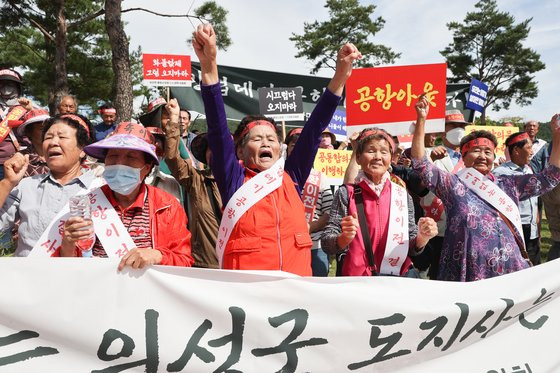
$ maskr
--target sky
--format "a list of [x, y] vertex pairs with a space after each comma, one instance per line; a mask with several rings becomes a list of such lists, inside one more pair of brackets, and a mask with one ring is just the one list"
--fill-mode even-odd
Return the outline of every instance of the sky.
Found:
[[[233, 44], [227, 51], [218, 51], [218, 64], [223, 65], [297, 74], [308, 74], [312, 66], [311, 62], [293, 57], [297, 52], [293, 42], [288, 39], [293, 33], [302, 34], [304, 22], [323, 21], [328, 20], [328, 11], [324, 8], [325, 0], [215, 0], [228, 11], [227, 23]], [[375, 35], [373, 41], [390, 47], [401, 55], [394, 65], [402, 65], [446, 62], [439, 52], [452, 41], [452, 34], [445, 25], [451, 21], [462, 21], [466, 13], [474, 10], [475, 1], [467, 0], [376, 0], [361, 0], [361, 5], [372, 4], [376, 6], [374, 17], [382, 16], [385, 20], [385, 27]], [[529, 106], [520, 107], [512, 103], [509, 110], [497, 112], [490, 110], [487, 115], [494, 120], [510, 117], [521, 117], [527, 120], [549, 121], [553, 114], [560, 111], [558, 85], [560, 73], [560, 0], [497, 0], [499, 10], [508, 12], [514, 16], [516, 24], [531, 17], [531, 32], [523, 45], [538, 52], [547, 68], [535, 74], [540, 94]], [[193, 61], [197, 60], [192, 47], [186, 43], [194, 28], [187, 18], [165, 18], [142, 12], [128, 12], [122, 16], [127, 23], [125, 29], [131, 40], [131, 50], [141, 46], [145, 53], [190, 54]], [[123, 0], [123, 8], [140, 7], [166, 14], [187, 14], [193, 0]], [[318, 76], [331, 76], [331, 70], [321, 70]], [[205, 0], [194, 0], [193, 9], [201, 5]], [[196, 25], [198, 21], [191, 21]]]

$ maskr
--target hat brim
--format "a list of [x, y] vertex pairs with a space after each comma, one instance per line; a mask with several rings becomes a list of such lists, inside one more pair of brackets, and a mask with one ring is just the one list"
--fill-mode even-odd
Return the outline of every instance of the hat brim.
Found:
[[22, 81], [21, 80], [9, 75], [2, 75], [4, 76], [0, 77], [0, 80], [7, 80], [15, 82], [21, 85], [22, 85]]
[[200, 162], [205, 164], [207, 163], [206, 156], [206, 152], [208, 148], [207, 133], [203, 133], [198, 135], [192, 140], [191, 145], [191, 152], [196, 160]]
[[145, 141], [135, 136], [126, 134], [116, 134], [118, 135], [113, 135], [92, 144], [88, 145], [83, 149], [86, 154], [104, 162], [106, 154], [109, 149], [120, 149], [135, 150], [143, 152], [151, 156], [155, 163], [155, 164], [159, 165], [159, 160], [155, 152], [155, 146], [151, 145]]
[[156, 127], [161, 128], [161, 116], [162, 110], [165, 104], [161, 104], [157, 106], [153, 109], [153, 110], [143, 115], [142, 115], [138, 118], [141, 124], [142, 124], [146, 127]]
[[331, 138], [331, 144], [332, 142], [333, 146], [336, 141], [336, 137], [334, 133], [327, 131], [323, 131], [322, 134], [328, 134]]
[[46, 115], [41, 115], [33, 118], [28, 121], [25, 122], [19, 126], [16, 130], [18, 135], [20, 136], [24, 136], [25, 134], [25, 129], [30, 125], [32, 125], [38, 123], [42, 123], [46, 120], [50, 118], [50, 116]]

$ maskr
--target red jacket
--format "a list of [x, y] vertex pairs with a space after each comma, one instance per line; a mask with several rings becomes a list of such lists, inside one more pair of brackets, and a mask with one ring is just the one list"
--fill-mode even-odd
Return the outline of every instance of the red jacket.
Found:
[[[311, 251], [312, 243], [305, 218], [304, 206], [291, 178], [288, 173], [284, 173], [281, 186], [251, 207], [238, 221], [232, 231], [224, 251], [222, 265], [223, 269], [280, 270], [304, 276], [311, 276]], [[244, 183], [257, 174], [247, 169]]]
[[[191, 234], [187, 228], [187, 218], [184, 210], [175, 197], [168, 193], [158, 188], [147, 185], [148, 191], [148, 200], [150, 217], [152, 217], [150, 229], [151, 231], [153, 248], [160, 251], [163, 255], [162, 260], [159, 264], [163, 265], [184, 266], [190, 267], [194, 261], [191, 255]], [[109, 189], [107, 185], [103, 187]]]
[[[159, 250], [162, 254], [162, 260], [159, 264], [163, 265], [184, 266], [190, 267], [194, 261], [191, 256], [191, 234], [187, 229], [187, 218], [184, 210], [175, 197], [158, 188], [146, 185], [148, 192], [148, 201], [150, 220], [150, 229], [152, 240], [152, 248]], [[111, 200], [110, 194], [113, 193], [107, 185], [101, 186], [101, 188], [106, 197]], [[59, 249], [51, 256], [59, 256]], [[140, 199], [143, 193], [139, 196]]]
[[[386, 180], [386, 184], [379, 197], [371, 189], [364, 180], [359, 185], [361, 185], [367, 224], [369, 229], [375, 263], [377, 272], [383, 259], [388, 233], [389, 219], [389, 215], [391, 208], [391, 199], [392, 185], [390, 180]], [[356, 235], [349, 246], [349, 249], [343, 263], [342, 275], [346, 276], [370, 276], [371, 272], [369, 268], [367, 256], [364, 246], [361, 230], [359, 228]], [[348, 216], [357, 212], [353, 185], [347, 185], [349, 201], [348, 210]], [[400, 275], [404, 275], [412, 263], [408, 255], [401, 268]], [[408, 222], [406, 228], [408, 235]]]

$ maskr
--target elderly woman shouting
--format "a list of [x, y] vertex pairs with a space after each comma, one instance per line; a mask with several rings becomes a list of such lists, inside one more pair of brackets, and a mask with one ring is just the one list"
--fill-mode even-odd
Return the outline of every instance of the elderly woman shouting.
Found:
[[29, 156], [16, 153], [5, 164], [5, 178], [0, 181], [0, 218], [2, 225], [2, 230], [11, 230], [17, 220], [22, 219], [18, 230], [19, 236], [15, 256], [27, 256], [35, 245], [40, 236], [57, 214], [67, 203], [70, 197], [89, 188], [95, 177], [92, 172], [86, 172], [82, 167], [82, 160], [86, 157], [83, 148], [93, 141], [95, 135], [91, 123], [84, 117], [74, 114], [67, 114], [49, 119], [43, 124], [42, 135], [42, 151], [50, 173], [24, 178], [29, 162]]
[[200, 25], [193, 35], [193, 45], [201, 64], [202, 76], [201, 90], [208, 124], [208, 139], [212, 154], [211, 167], [220, 190], [225, 207], [217, 243], [217, 255], [222, 268], [235, 269], [281, 270], [301, 275], [311, 275], [311, 240], [300, 195], [301, 190], [310, 172], [321, 138], [321, 134], [328, 124], [340, 100], [344, 85], [352, 70], [352, 62], [362, 56], [353, 44], [346, 44], [338, 53], [336, 71], [326, 90], [309, 119], [294, 149], [284, 164], [280, 154], [281, 145], [277, 128], [273, 120], [259, 116], [248, 116], [241, 121], [232, 140], [228, 129], [216, 63], [216, 36], [211, 25]]
[[[413, 167], [422, 177], [424, 184], [442, 200], [447, 212], [447, 227], [442, 249], [438, 279], [454, 281], [472, 281], [496, 276], [520, 270], [530, 266], [523, 239], [523, 233], [518, 205], [519, 201], [547, 192], [560, 182], [560, 127], [553, 128], [553, 146], [549, 166], [537, 175], [506, 175], [495, 177], [491, 172], [495, 156], [494, 152], [498, 142], [494, 135], [487, 131], [476, 131], [462, 138], [460, 148], [465, 168], [456, 175], [439, 169], [432, 164], [425, 155], [424, 140], [425, 131], [424, 126], [429, 110], [429, 104], [426, 97], [421, 97], [416, 105], [417, 118], [412, 147]], [[554, 115], [552, 123], [556, 122], [558, 115]]]
[[338, 189], [334, 199], [329, 222], [322, 237], [323, 248], [333, 254], [348, 250], [343, 263], [341, 274], [347, 276], [391, 275], [395, 276], [418, 277], [418, 273], [413, 267], [409, 255], [417, 255], [422, 251], [428, 240], [437, 234], [437, 226], [433, 218], [421, 217], [417, 227], [414, 220], [414, 205], [411, 197], [407, 192], [403, 181], [389, 172], [392, 157], [396, 149], [395, 143], [389, 134], [381, 129], [371, 128], [362, 130], [357, 140], [356, 161], [362, 167], [354, 184], [346, 185]]

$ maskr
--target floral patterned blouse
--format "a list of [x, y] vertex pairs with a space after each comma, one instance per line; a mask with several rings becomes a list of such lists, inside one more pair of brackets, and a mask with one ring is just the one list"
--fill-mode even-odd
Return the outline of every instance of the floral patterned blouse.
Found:
[[[413, 167], [420, 175], [425, 185], [441, 199], [446, 208], [447, 218], [447, 226], [442, 249], [438, 279], [450, 281], [473, 281], [493, 277], [527, 268], [531, 264], [522, 255], [513, 233], [496, 209], [468, 188], [456, 175], [440, 169], [433, 165], [425, 156], [422, 160], [413, 160]], [[550, 165], [537, 175], [506, 175], [495, 178], [490, 174], [489, 179], [494, 181], [516, 204], [521, 200], [546, 193], [560, 182], [560, 168]], [[517, 239], [521, 241], [521, 236], [516, 232]]]

